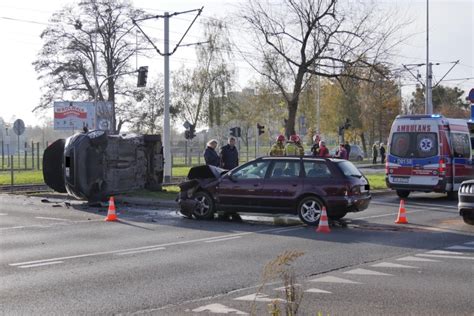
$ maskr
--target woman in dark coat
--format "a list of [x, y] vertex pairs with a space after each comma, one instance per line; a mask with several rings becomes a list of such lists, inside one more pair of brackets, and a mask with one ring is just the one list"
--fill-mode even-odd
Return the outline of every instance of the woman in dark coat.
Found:
[[204, 157], [206, 165], [211, 165], [217, 167], [221, 166], [220, 165], [220, 158], [218, 154], [215, 149], [216, 148], [218, 143], [217, 140], [213, 139], [207, 143], [207, 147], [204, 152]]

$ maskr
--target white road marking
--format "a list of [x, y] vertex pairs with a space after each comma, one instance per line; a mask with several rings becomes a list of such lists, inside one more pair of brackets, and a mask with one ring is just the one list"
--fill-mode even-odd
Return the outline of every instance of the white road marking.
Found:
[[[224, 236], [209, 237], [191, 240], [161, 244], [132, 248], [123, 249], [108, 251], [75, 255], [68, 256], [55, 258], [44, 259], [26, 262], [14, 263], [8, 264], [11, 266], [17, 266], [29, 264], [34, 264], [38, 263], [55, 261], [62, 260], [74, 259], [104, 255], [126, 252], [145, 249], [164, 247], [174, 246], [181, 245], [203, 242], [210, 240], [220, 240], [233, 237], [241, 237], [256, 234], [271, 232], [281, 229], [282, 228], [272, 228], [251, 232], [247, 232], [231, 234], [223, 235]], [[103, 218], [99, 221], [103, 222]]]
[[432, 250], [432, 251], [425, 252], [429, 254], [447, 255], [464, 255], [464, 253], [458, 252], [449, 251], [439, 250]]
[[45, 217], [36, 217], [34, 218], [41, 219], [55, 220], [58, 221], [71, 221], [68, 219], [59, 218]]
[[[409, 202], [411, 203], [405, 203], [405, 207], [407, 211], [411, 207], [409, 206], [414, 206], [418, 208], [422, 208], [432, 210], [438, 210], [441, 208], [446, 208], [450, 209], [457, 210], [457, 206], [444, 205], [440, 204], [429, 204], [429, 206], [426, 206], [426, 204], [424, 204], [413, 202]], [[394, 203], [377, 201], [371, 201], [371, 204], [381, 205], [392, 206], [399, 206], [399, 204], [398, 203]]]
[[36, 264], [26, 265], [19, 266], [19, 268], [30, 268], [43, 266], [50, 265], [59, 264], [64, 262], [62, 261], [55, 261], [51, 262], [41, 263]]
[[[284, 287], [279, 287], [272, 290], [279, 291], [285, 291], [286, 289], [286, 287], [282, 286]], [[301, 284], [294, 284], [295, 287], [301, 287]]]
[[437, 260], [429, 259], [425, 258], [421, 258], [412, 256], [408, 256], [406, 257], [395, 259], [398, 261], [407, 261], [424, 262], [440, 262]]
[[417, 267], [411, 266], [399, 264], [386, 262], [382, 262], [377, 264], [371, 265], [372, 267], [389, 268], [419, 268]]
[[467, 242], [463, 244], [467, 245], [474, 245], [474, 241], [470, 241], [472, 242]]
[[389, 274], [371, 270], [359, 268], [356, 269], [344, 272], [344, 274], [362, 275], [366, 275], [383, 276], [392, 276], [392, 274]]
[[242, 237], [243, 236], [234, 236], [236, 237], [231, 237], [219, 239], [210, 240], [206, 241], [203, 242], [207, 243], [211, 243], [225, 241], [236, 239], [238, 239]]
[[270, 298], [269, 295], [264, 294], [260, 293], [256, 293], [252, 294], [236, 298], [233, 300], [244, 301], [249, 301], [266, 302], [270, 302], [277, 301], [284, 302], [285, 300], [278, 298]]
[[278, 230], [273, 233], [278, 234], [284, 232], [296, 230], [304, 228], [303, 226], [300, 226], [296, 227], [290, 228]]
[[362, 284], [362, 283], [350, 280], [332, 276], [326, 276], [324, 277], [317, 278], [315, 279], [309, 280], [309, 282], [314, 282], [333, 283], [337, 283], [356, 284]]
[[313, 288], [311, 288], [306, 290], [303, 292], [310, 293], [317, 293], [328, 294], [332, 294], [332, 292], [327, 291], [319, 289]]
[[474, 251], [474, 247], [470, 247], [466, 246], [456, 245], [457, 246], [453, 246], [445, 248], [445, 249], [458, 250], [470, 250]]
[[226, 314], [231, 313], [237, 315], [249, 315], [248, 313], [235, 309], [226, 306], [221, 304], [215, 303], [216, 304], [211, 304], [204, 306], [202, 306], [192, 310], [192, 312], [198, 313], [203, 312], [218, 314]]
[[149, 252], [154, 251], [160, 250], [164, 250], [167, 248], [161, 247], [157, 247], [159, 248], [154, 248], [142, 250], [138, 250], [125, 252], [117, 253], [114, 255], [124, 255], [133, 254]]
[[427, 257], [440, 258], [448, 258], [455, 259], [470, 260], [474, 260], [474, 257], [466, 257], [450, 255], [444, 255], [426, 254], [417, 254], [417, 256]]
[[104, 220], [102, 219], [98, 219], [96, 220], [86, 220], [70, 221], [64, 222], [66, 221], [62, 221], [59, 223], [54, 223], [39, 225], [19, 226], [8, 227], [0, 228], [0, 231], [9, 230], [19, 229], [30, 228], [48, 228], [57, 226], [61, 226], [68, 225], [84, 223], [97, 222], [104, 222]]
[[6, 213], [0, 213], [0, 216], [5, 216], [9, 214]]

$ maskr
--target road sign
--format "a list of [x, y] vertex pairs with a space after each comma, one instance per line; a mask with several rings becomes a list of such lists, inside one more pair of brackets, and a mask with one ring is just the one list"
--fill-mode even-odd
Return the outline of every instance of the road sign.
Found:
[[14, 122], [13, 128], [13, 132], [14, 130], [15, 134], [19, 136], [23, 134], [25, 130], [25, 125], [23, 121], [24, 120], [18, 119]]

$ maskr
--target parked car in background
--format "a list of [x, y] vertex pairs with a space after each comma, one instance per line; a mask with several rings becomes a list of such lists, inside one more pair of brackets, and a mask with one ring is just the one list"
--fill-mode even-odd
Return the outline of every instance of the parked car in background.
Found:
[[464, 222], [471, 225], [474, 225], [474, 180], [469, 180], [461, 183], [460, 187], [458, 191], [458, 209], [460, 214], [463, 218]]
[[[351, 147], [349, 158], [349, 160], [356, 161], [361, 161], [363, 160], [365, 156], [364, 152], [360, 146], [358, 145], [350, 145]], [[330, 154], [331, 156], [335, 156], [338, 149], [338, 147], [337, 147], [330, 150]]]
[[304, 223], [310, 225], [317, 225], [320, 219], [322, 208], [326, 207], [329, 219], [340, 219], [350, 212], [364, 211], [368, 206], [371, 199], [369, 181], [350, 161], [330, 158], [326, 159], [311, 157], [261, 157], [229, 171], [210, 166], [200, 166], [191, 168], [186, 181], [180, 184], [181, 191], [178, 198], [181, 212], [186, 217], [194, 217], [198, 219], [212, 219], [216, 212], [225, 214], [240, 213], [297, 214]]

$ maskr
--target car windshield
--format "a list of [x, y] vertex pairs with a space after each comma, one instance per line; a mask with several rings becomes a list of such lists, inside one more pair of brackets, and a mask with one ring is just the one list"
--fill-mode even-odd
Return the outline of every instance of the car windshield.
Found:
[[362, 174], [351, 162], [347, 161], [341, 161], [337, 163], [338, 166], [345, 176], [361, 177], [363, 176]]

